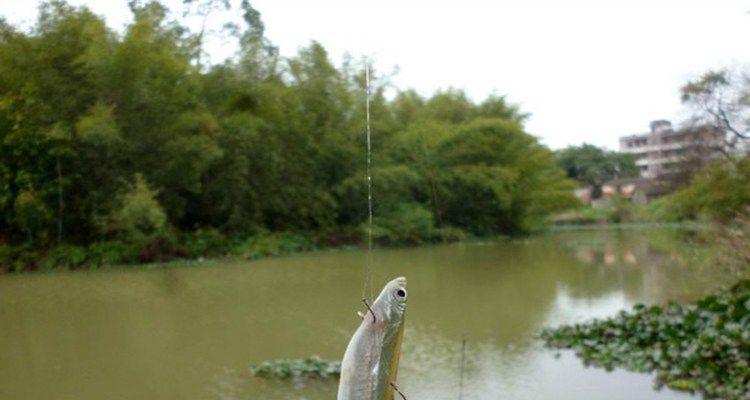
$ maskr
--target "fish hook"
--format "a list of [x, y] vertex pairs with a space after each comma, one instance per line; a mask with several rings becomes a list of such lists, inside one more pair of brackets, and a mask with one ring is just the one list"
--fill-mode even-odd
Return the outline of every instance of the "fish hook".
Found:
[[377, 318], [370, 306], [367, 300], [368, 299], [363, 298], [362, 301], [367, 308], [371, 314], [373, 319], [373, 323], [375, 323], [377, 322]]
[[400, 395], [403, 400], [407, 400], [406, 396], [401, 392], [395, 384], [394, 382], [389, 382], [390, 386]]

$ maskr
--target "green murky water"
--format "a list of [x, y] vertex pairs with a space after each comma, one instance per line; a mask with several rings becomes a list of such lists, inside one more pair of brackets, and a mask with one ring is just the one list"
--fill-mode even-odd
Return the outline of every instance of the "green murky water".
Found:
[[[123, 270], [0, 276], [0, 399], [183, 399], [335, 399], [336, 382], [275, 382], [252, 378], [247, 367], [262, 360], [317, 355], [330, 359], [340, 358], [357, 321], [366, 252], [324, 252], [259, 261], [207, 262], [198, 267], [144, 270]], [[408, 319], [399, 378], [401, 388], [411, 400], [457, 399], [461, 335], [468, 337], [464, 399], [672, 399], [690, 396], [668, 390], [655, 391], [649, 375], [585, 368], [574, 356], [564, 353], [557, 359], [552, 351], [542, 349], [532, 337], [541, 327], [611, 315], [638, 302], [659, 303], [671, 299], [682, 301], [694, 299], [729, 278], [725, 274], [704, 265], [701, 247], [684, 232], [656, 230], [562, 232], [507, 243], [437, 246], [412, 249], [380, 250], [374, 254], [374, 276], [377, 287], [397, 274], [409, 277]]]

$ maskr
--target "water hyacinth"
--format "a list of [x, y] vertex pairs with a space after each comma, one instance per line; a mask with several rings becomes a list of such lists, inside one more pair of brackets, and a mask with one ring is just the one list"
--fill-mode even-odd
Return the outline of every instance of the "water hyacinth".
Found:
[[637, 305], [631, 312], [624, 312], [613, 318], [543, 330], [540, 335], [547, 347], [559, 349], [572, 349], [586, 364], [611, 369], [619, 367], [638, 372], [656, 372], [657, 385], [666, 385], [675, 389], [702, 393], [705, 398], [750, 399], [750, 280], [743, 280], [728, 289], [687, 305], [670, 304], [666, 307]]
[[315, 356], [303, 359], [298, 359], [267, 361], [251, 368], [251, 372], [256, 376], [266, 378], [286, 379], [293, 378], [320, 378], [325, 379], [339, 377], [342, 364], [338, 361], [327, 361]]

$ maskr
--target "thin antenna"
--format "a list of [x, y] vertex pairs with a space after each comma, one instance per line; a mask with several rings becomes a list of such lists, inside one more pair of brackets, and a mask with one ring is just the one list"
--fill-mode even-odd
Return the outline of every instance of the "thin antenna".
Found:
[[[367, 258], [362, 296], [363, 300], [368, 298], [372, 299], [372, 246], [373, 217], [372, 194], [371, 154], [371, 137], [370, 114], [370, 98], [371, 94], [370, 71], [370, 63], [369, 58], [365, 58], [365, 72], [366, 94], [365, 104], [366, 118], [366, 172], [367, 190], [368, 212], [367, 247], [368, 254]], [[366, 297], [369, 291], [369, 296]]]
[[463, 386], [465, 366], [466, 343], [466, 338], [465, 333], [462, 337], [461, 361], [460, 366], [459, 394], [458, 399], [463, 400]]

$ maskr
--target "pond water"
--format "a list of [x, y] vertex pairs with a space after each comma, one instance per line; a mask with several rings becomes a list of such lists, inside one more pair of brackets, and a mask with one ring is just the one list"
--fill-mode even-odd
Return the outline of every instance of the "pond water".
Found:
[[[300, 382], [264, 380], [252, 377], [248, 367], [264, 360], [318, 355], [327, 359], [339, 359], [358, 322], [365, 251], [334, 251], [255, 261], [207, 261], [193, 267], [150, 269], [114, 269], [101, 271], [0, 276], [0, 399], [185, 399], [335, 399], [337, 381]], [[409, 301], [399, 380], [400, 387], [410, 400], [458, 399], [461, 336], [467, 337], [464, 399], [677, 399], [691, 396], [666, 389], [655, 391], [650, 375], [586, 368], [569, 352], [559, 354], [541, 347], [533, 336], [542, 327], [608, 316], [639, 302], [689, 301], [720, 285], [727, 276], [706, 264], [703, 248], [684, 231], [652, 230], [575, 231], [552, 233], [516, 241], [487, 244], [459, 244], [375, 251], [373, 258], [375, 287], [400, 274], [408, 278]]]

